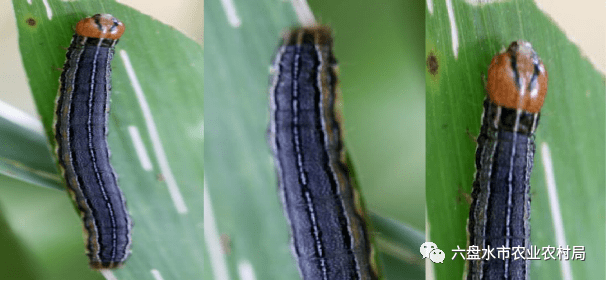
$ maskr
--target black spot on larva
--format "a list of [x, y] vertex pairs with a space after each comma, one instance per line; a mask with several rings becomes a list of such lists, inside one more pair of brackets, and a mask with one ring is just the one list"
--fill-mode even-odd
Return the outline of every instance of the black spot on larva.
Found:
[[433, 52], [430, 52], [429, 56], [427, 58], [426, 62], [427, 68], [430, 73], [431, 74], [435, 76], [437, 74], [439, 66], [437, 57], [436, 56]]
[[31, 18], [27, 18], [26, 21], [26, 23], [30, 26], [36, 26], [37, 23], [35, 19], [30, 17]]

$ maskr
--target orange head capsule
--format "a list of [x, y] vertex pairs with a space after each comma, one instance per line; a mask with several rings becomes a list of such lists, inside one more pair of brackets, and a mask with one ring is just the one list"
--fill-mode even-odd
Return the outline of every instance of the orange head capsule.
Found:
[[76, 33], [81, 36], [87, 37], [98, 38], [105, 38], [115, 40], [119, 39], [122, 35], [125, 29], [124, 24], [109, 14], [96, 14], [91, 17], [83, 19], [77, 23], [76, 28]]
[[498, 55], [493, 58], [488, 71], [488, 77], [487, 90], [491, 101], [500, 106], [515, 109], [520, 109], [527, 112], [534, 113], [538, 113], [542, 107], [547, 91], [548, 74], [541, 60], [533, 49], [529, 42], [521, 41], [514, 41], [505, 52]]

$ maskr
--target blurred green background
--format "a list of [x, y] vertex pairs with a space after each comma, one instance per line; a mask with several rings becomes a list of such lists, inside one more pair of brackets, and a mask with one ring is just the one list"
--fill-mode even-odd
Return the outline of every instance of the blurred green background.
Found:
[[310, 0], [309, 4], [319, 23], [333, 27], [335, 55], [339, 63], [343, 108], [344, 135], [346, 147], [353, 159], [357, 177], [369, 210], [400, 221], [421, 231], [425, 230], [425, 83], [424, 71], [425, 1], [332, 1]]
[[[84, 251], [81, 222], [68, 196], [62, 191], [36, 186], [4, 176], [0, 176], [0, 182], [4, 185], [0, 189], [0, 210], [2, 220], [0, 224], [0, 247], [2, 254], [0, 258], [0, 278], [5, 279], [103, 279], [99, 273], [91, 271], [88, 267], [88, 260], [84, 257]], [[57, 266], [58, 263], [72, 265], [70, 266]]]

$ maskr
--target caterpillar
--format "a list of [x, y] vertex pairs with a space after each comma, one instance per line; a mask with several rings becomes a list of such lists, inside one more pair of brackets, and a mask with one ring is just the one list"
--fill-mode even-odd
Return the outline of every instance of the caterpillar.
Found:
[[111, 62], [114, 53], [114, 49], [125, 29], [124, 24], [109, 14], [98, 14], [77, 22], [74, 34], [66, 55], [66, 59], [60, 79], [60, 88], [56, 103], [54, 128], [57, 146], [56, 151], [61, 169], [67, 184], [67, 189], [80, 212], [83, 221], [87, 245], [87, 253], [92, 269], [109, 269], [121, 266], [130, 254], [132, 221], [127, 210], [124, 197], [117, 183], [117, 177], [109, 161], [110, 153], [106, 139], [111, 87]]
[[[493, 58], [488, 71], [487, 88], [488, 95], [485, 100], [480, 134], [478, 138], [475, 161], [476, 165], [476, 173], [472, 191], [472, 201], [468, 223], [469, 245], [480, 248], [480, 259], [468, 259], [467, 279], [529, 279], [529, 261], [526, 256], [530, 246], [530, 178], [535, 150], [535, 132], [538, 125], [541, 109], [547, 92], [548, 74], [543, 64], [530, 43], [523, 41], [512, 42], [508, 49]], [[512, 254], [508, 257], [499, 257], [497, 252], [500, 247], [508, 248]], [[519, 254], [516, 260], [513, 253], [516, 249]], [[494, 257], [488, 255], [492, 248]]]
[[336, 60], [333, 54], [331, 32], [328, 27], [318, 26], [294, 29], [286, 33], [274, 61], [270, 97], [271, 119], [269, 129], [269, 140], [273, 151], [281, 196], [286, 216], [292, 231], [292, 248], [302, 277], [306, 279], [366, 279], [377, 278], [377, 269], [373, 262], [372, 251], [361, 205], [360, 197], [350, 178], [341, 136], [340, 125], [334, 110], [337, 87], [337, 77]]

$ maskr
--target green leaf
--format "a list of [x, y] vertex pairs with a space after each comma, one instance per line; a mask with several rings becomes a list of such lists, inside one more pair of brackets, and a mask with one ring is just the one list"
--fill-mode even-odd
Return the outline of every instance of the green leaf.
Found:
[[[112, 153], [111, 163], [119, 177], [119, 184], [125, 195], [130, 213], [134, 222], [132, 255], [123, 268], [113, 271], [117, 278], [151, 279], [156, 269], [164, 279], [201, 279], [203, 270], [203, 208], [202, 204], [203, 196], [203, 55], [201, 46], [177, 31], [129, 7], [110, 1], [70, 1], [48, 0], [48, 7], [38, 0], [30, 5], [25, 1], [13, 1], [19, 32], [20, 49], [36, 105], [50, 143], [54, 145], [52, 126], [55, 99], [59, 85], [58, 81], [60, 73], [57, 69], [63, 65], [66, 51], [60, 47], [68, 47], [74, 26], [80, 19], [98, 13], [110, 13], [125, 23], [126, 31], [117, 47], [112, 66], [112, 96], [108, 140]], [[151, 161], [151, 169], [146, 170], [138, 157], [132, 135], [136, 130]], [[169, 185], [175, 187], [184, 199], [187, 213], [179, 213], [169, 191]], [[136, 91], [135, 77], [141, 87], [141, 92]], [[132, 66], [134, 76], [126, 70]]]
[[[207, 194], [205, 216], [212, 214], [213, 225], [206, 219], [209, 238], [214, 236], [215, 252], [210, 246], [208, 259], [215, 263], [204, 278], [224, 278], [239, 279], [252, 276], [259, 279], [300, 279], [290, 247], [290, 232], [279, 200], [271, 151], [266, 141], [266, 132], [269, 119], [268, 93], [269, 68], [279, 41], [281, 32], [298, 24], [290, 2], [274, 0], [259, 1], [233, 1], [240, 26], [231, 26], [224, 6], [218, 1], [206, 1], [205, 6], [205, 47], [206, 55], [205, 99], [207, 118], [205, 128], [207, 141], [205, 145]], [[360, 188], [370, 208], [398, 218], [398, 226], [409, 225], [422, 229], [424, 225], [424, 81], [420, 71], [424, 64], [422, 39], [424, 21], [422, 1], [412, 6], [400, 1], [389, 1], [377, 8], [367, 1], [323, 1], [339, 3], [336, 8], [327, 3], [310, 2], [318, 20], [333, 27], [335, 37], [335, 52], [340, 66], [340, 84], [343, 96], [345, 141], [359, 177]], [[411, 274], [402, 273], [412, 266], [402, 259], [402, 248], [385, 250], [382, 260], [388, 260], [390, 267], [383, 268], [383, 276], [390, 278], [423, 278], [424, 268], [415, 263]], [[399, 237], [389, 234], [384, 241], [390, 241], [391, 245], [404, 245]], [[405, 251], [418, 254], [419, 244]], [[408, 35], [417, 39], [411, 43], [403, 39]], [[335, 12], [342, 12], [341, 21], [334, 16]]]
[[84, 249], [82, 235], [82, 226], [78, 215], [74, 210], [68, 197], [62, 190], [45, 188], [31, 184], [21, 180], [0, 175], [0, 213], [4, 224], [0, 229], [0, 249], [0, 274], [5, 279], [103, 279], [102, 275], [88, 268], [88, 260], [84, 254]]
[[[52, 188], [63, 189], [63, 185], [61, 177], [58, 172], [50, 153], [47, 139], [35, 126], [40, 124], [38, 121], [11, 107], [3, 103], [3, 117], [0, 117], [0, 174], [34, 184]], [[26, 120], [26, 123], [19, 124], [15, 122]]]
[[0, 256], [0, 278], [5, 279], [41, 279], [42, 276], [39, 275], [34, 268], [38, 269], [39, 265], [33, 255], [16, 234], [12, 231], [11, 226], [7, 219], [5, 201], [8, 196], [5, 188], [11, 188], [14, 186], [7, 186], [7, 183], [16, 183], [16, 185], [27, 185], [26, 183], [12, 179], [8, 179], [4, 176], [0, 176], [5, 189], [1, 189], [2, 201], [0, 201], [0, 225], [0, 246], [4, 252], [10, 253], [10, 256]]
[[375, 239], [384, 267], [384, 279], [409, 279], [416, 280], [425, 279], [425, 264], [419, 251], [420, 245], [425, 242], [424, 233], [418, 231], [399, 222], [392, 219], [385, 218], [371, 212], [371, 218], [375, 233]]
[[[585, 246], [586, 261], [570, 261], [573, 279], [605, 279], [604, 271], [600, 270], [605, 263], [605, 199], [605, 146], [605, 98], [604, 77], [582, 55], [579, 50], [549, 18], [540, 11], [532, 1], [512, 1], [475, 5], [462, 1], [452, 1], [458, 37], [458, 48], [455, 55], [448, 12], [445, 2], [435, 1], [426, 14], [426, 55], [429, 60], [426, 74], [427, 102], [427, 199], [430, 240], [447, 254], [444, 264], [434, 265], [436, 279], [460, 279], [464, 272], [464, 262], [459, 256], [453, 261], [448, 258], [453, 254], [450, 249], [466, 248], [466, 222], [469, 215], [469, 206], [464, 197], [470, 193], [474, 174], [475, 144], [465, 130], [476, 136], [479, 132], [484, 94], [482, 78], [493, 56], [517, 39], [529, 41], [542, 59], [549, 74], [549, 87], [536, 137], [537, 148], [531, 183], [532, 203], [531, 228], [531, 243], [537, 247], [558, 246], [555, 235], [554, 221], [558, 216], [562, 218], [566, 241], [564, 246]], [[561, 262], [541, 260], [531, 262], [530, 279], [563, 279]], [[545, 146], [549, 147], [560, 209], [552, 212], [554, 205], [548, 198], [545, 169]], [[435, 63], [429, 64], [430, 57], [435, 57]]]

